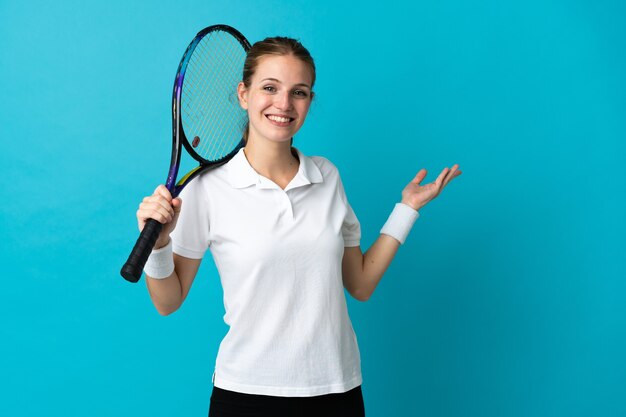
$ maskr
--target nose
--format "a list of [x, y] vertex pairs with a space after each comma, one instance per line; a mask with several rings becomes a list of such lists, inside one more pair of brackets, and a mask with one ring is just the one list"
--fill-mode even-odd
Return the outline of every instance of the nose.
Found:
[[277, 109], [285, 111], [293, 109], [292, 108], [292, 97], [289, 91], [283, 91], [276, 95], [275, 106]]

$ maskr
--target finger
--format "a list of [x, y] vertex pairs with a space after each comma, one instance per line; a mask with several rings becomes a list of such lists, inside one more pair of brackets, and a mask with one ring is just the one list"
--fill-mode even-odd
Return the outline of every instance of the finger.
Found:
[[139, 209], [144, 213], [148, 213], [152, 211], [156, 212], [165, 213], [173, 217], [175, 213], [173, 208], [162, 196], [157, 198], [151, 198], [145, 201], [140, 204]]
[[167, 215], [171, 217], [170, 221], [175, 215], [175, 211], [173, 207], [168, 203], [166, 203], [166, 205], [159, 204], [156, 209], [159, 213], [167, 213]]
[[161, 205], [152, 205], [149, 207], [143, 207], [138, 210], [137, 215], [140, 219], [146, 220], [151, 218], [164, 224], [169, 222], [173, 220], [173, 209], [172, 211], [164, 209]]
[[164, 209], [173, 211], [173, 208], [171, 203], [166, 198], [161, 195], [155, 195], [144, 198], [142, 204], [146, 204], [148, 206], [145, 208], [149, 208], [151, 204], [156, 204], [162, 206]]
[[147, 203], [142, 203], [139, 208], [142, 213], [147, 215], [147, 217], [150, 217], [150, 213], [160, 213], [164, 215], [173, 216], [175, 212], [171, 206], [164, 206], [158, 203], [154, 202], [149, 202]]
[[179, 213], [182, 207], [182, 201], [180, 198], [176, 198], [172, 200], [172, 206], [175, 214]]
[[411, 183], [420, 184], [421, 181], [425, 178], [427, 174], [427, 170], [423, 168], [422, 168], [417, 174], [411, 182]]
[[443, 186], [444, 188], [455, 175], [457, 171], [458, 167], [456, 164], [452, 166], [452, 167], [446, 174], [443, 180]]
[[165, 198], [169, 201], [173, 200], [170, 192], [164, 185], [159, 185], [155, 190], [153, 194], [154, 195], [159, 195]]
[[449, 168], [445, 167], [447, 168], [444, 168], [437, 178], [435, 182], [435, 184], [439, 187], [441, 186], [444, 179], [448, 172], [449, 172]]
[[453, 179], [460, 175], [461, 175], [462, 172], [458, 169], [459, 167], [458, 163], [457, 165], [456, 163], [452, 168], [451, 170], [446, 177], [444, 181], [444, 186], [445, 186]]

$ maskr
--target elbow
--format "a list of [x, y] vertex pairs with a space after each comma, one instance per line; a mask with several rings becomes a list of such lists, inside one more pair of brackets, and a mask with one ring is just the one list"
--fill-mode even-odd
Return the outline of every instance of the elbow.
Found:
[[372, 294], [372, 292], [371, 291], [363, 290], [356, 290], [351, 293], [351, 295], [357, 300], [363, 302], [368, 301]]
[[167, 316], [173, 313], [174, 311], [175, 310], [170, 311], [164, 310], [157, 310], [159, 314], [159, 315], [163, 316]]
[[363, 275], [349, 274], [344, 270], [343, 283], [345, 288], [350, 295], [356, 300], [364, 302], [368, 300], [372, 294], [375, 288], [371, 286], [368, 278]]
[[157, 307], [157, 312], [162, 316], [167, 316], [173, 313], [174, 311], [175, 310], [171, 310], [159, 309]]
[[177, 311], [178, 307], [156, 306], [155, 306], [158, 313], [162, 316], [166, 316], [170, 315], [176, 311]]
[[367, 284], [363, 282], [365, 280], [355, 280], [358, 282], [350, 281], [344, 281], [344, 285], [347, 290], [352, 297], [357, 300], [363, 302], [368, 301], [372, 294], [375, 288], [371, 288]]

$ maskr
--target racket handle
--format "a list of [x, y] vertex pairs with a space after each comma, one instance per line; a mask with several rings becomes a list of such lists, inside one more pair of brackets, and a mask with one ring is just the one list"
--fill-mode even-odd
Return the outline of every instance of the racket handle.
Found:
[[148, 219], [141, 233], [138, 238], [134, 247], [126, 262], [120, 272], [123, 278], [130, 282], [134, 283], [138, 282], [141, 277], [143, 269], [148, 258], [162, 229], [163, 225], [154, 219]]

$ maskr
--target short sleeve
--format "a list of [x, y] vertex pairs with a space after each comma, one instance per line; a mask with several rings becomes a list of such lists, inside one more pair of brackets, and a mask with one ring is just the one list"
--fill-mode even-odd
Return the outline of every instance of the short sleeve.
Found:
[[344, 247], [355, 247], [360, 246], [361, 231], [360, 224], [355, 213], [349, 203], [340, 177], [338, 175], [338, 191], [343, 204], [345, 204], [346, 212], [342, 226], [342, 234], [344, 241]]
[[173, 244], [173, 252], [182, 256], [193, 259], [202, 259], [207, 249], [210, 245], [209, 232], [209, 214], [202, 181], [202, 176], [190, 182], [179, 195], [182, 201], [182, 206], [177, 223], [176, 227], [170, 236]]

